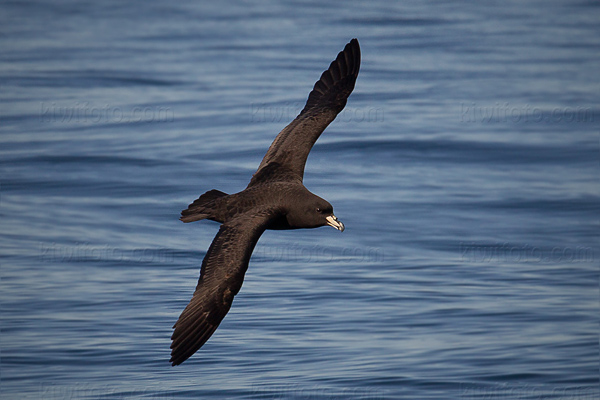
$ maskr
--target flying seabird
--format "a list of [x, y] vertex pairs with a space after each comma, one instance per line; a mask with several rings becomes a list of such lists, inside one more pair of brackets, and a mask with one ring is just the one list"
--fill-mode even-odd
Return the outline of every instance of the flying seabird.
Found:
[[298, 116], [277, 135], [247, 187], [243, 191], [230, 195], [214, 189], [205, 193], [183, 210], [180, 219], [185, 223], [206, 219], [222, 223], [203, 260], [199, 280], [192, 298], [173, 327], [170, 362], [173, 366], [181, 364], [197, 351], [213, 334], [231, 307], [234, 296], [239, 292], [254, 248], [265, 229], [289, 229], [314, 228], [329, 225], [343, 232], [345, 226], [333, 213], [333, 208], [330, 203], [307, 190], [303, 184], [303, 177], [306, 160], [312, 147], [321, 134], [343, 109], [355, 85], [360, 65], [360, 48], [357, 39], [352, 39], [315, 84], [309, 95], [305, 106]]

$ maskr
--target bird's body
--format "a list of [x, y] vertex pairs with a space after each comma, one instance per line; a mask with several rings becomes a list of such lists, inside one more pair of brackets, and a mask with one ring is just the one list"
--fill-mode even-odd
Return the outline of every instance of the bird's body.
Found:
[[360, 66], [360, 50], [357, 39], [353, 39], [331, 64], [315, 85], [302, 112], [276, 137], [246, 189], [232, 195], [216, 190], [207, 191], [182, 212], [181, 221], [188, 222], [209, 219], [222, 224], [202, 263], [200, 278], [192, 299], [182, 313], [174, 326], [171, 348], [171, 361], [174, 366], [180, 364], [197, 351], [214, 332], [231, 307], [233, 298], [240, 290], [251, 254], [259, 238], [266, 229], [290, 229], [313, 228], [329, 225], [343, 232], [344, 226], [333, 214], [333, 208], [327, 201], [311, 193], [302, 183], [306, 159], [313, 145], [323, 131], [344, 107], [347, 99], [353, 89]]

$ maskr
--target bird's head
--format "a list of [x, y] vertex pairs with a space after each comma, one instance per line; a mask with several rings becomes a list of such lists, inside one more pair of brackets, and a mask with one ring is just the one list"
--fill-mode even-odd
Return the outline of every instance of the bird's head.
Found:
[[305, 197], [304, 201], [296, 203], [289, 211], [287, 215], [287, 220], [289, 225], [295, 228], [314, 228], [329, 225], [340, 231], [344, 231], [345, 228], [343, 223], [333, 214], [333, 208], [331, 204], [325, 200], [311, 193], [310, 196]]

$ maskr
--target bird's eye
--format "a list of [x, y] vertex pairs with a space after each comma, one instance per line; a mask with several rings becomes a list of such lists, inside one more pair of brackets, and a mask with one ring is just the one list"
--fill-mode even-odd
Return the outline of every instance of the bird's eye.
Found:
[[320, 213], [321, 211], [322, 210], [318, 207], [317, 206], [316, 211]]

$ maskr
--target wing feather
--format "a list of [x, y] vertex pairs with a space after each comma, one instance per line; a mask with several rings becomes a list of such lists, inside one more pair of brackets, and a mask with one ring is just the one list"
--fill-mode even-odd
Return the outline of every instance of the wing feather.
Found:
[[304, 108], [296, 118], [278, 134], [263, 159], [257, 171], [250, 182], [249, 187], [273, 176], [273, 170], [266, 167], [270, 164], [277, 164], [278, 168], [287, 170], [286, 176], [293, 175], [302, 182], [307, 157], [314, 144], [324, 130], [344, 108], [348, 97], [353, 91], [360, 67], [360, 48], [357, 39], [352, 39], [344, 49], [323, 73], [310, 93]]
[[202, 262], [200, 277], [195, 291], [192, 298], [173, 327], [170, 362], [174, 365], [181, 364], [197, 351], [210, 337], [215, 331], [229, 310], [234, 297], [240, 291], [250, 258], [254, 248], [270, 219], [269, 214], [264, 214], [251, 217], [242, 216], [229, 221], [221, 226]]

